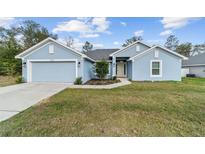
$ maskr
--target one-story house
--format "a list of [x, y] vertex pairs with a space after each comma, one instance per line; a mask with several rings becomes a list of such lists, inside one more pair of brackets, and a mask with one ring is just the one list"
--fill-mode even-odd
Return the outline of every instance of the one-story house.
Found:
[[16, 56], [16, 58], [22, 59], [22, 76], [25, 82], [68, 82], [73, 83], [77, 77], [82, 77], [83, 83], [91, 79], [95, 76], [93, 69], [93, 66], [95, 62], [103, 59], [109, 62], [109, 71], [108, 78], [116, 77], [127, 78], [134, 81], [157, 81], [170, 80], [181, 81], [181, 75], [182, 59], [187, 59], [187, 58], [160, 45], [151, 46], [148, 44], [141, 41], [138, 41], [121, 49], [100, 49], [92, 51], [89, 51], [85, 54], [75, 49], [69, 47], [51, 38], [47, 38], [39, 43]]
[[187, 75], [185, 74], [195, 74], [196, 77], [205, 77], [205, 52], [203, 53], [199, 53], [199, 54], [194, 56], [190, 56], [188, 60], [183, 60], [182, 63], [182, 75], [183, 77]]

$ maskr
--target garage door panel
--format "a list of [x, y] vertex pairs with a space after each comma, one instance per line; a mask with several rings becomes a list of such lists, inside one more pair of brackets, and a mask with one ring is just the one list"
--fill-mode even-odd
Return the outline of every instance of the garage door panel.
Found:
[[32, 82], [74, 82], [76, 75], [76, 67], [75, 62], [32, 62], [32, 67], [31, 65], [32, 71], [32, 76], [31, 78]]

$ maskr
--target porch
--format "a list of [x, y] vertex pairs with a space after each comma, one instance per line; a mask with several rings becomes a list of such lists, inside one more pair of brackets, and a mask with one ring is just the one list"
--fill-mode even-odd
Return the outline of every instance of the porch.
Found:
[[116, 76], [118, 78], [128, 78], [130, 73], [131, 73], [130, 70], [131, 72], [131, 67], [128, 61], [126, 61], [130, 58], [128, 57], [115, 57], [117, 58], [113, 58], [112, 60], [112, 64], [113, 70], [112, 68], [113, 72], [112, 70], [112, 76]]

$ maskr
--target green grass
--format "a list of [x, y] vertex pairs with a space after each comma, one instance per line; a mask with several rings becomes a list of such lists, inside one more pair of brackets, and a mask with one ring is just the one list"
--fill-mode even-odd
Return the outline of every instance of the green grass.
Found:
[[130, 85], [110, 90], [67, 89], [46, 100], [42, 101], [40, 104], [36, 105], [6, 121], [0, 123], [0, 136], [205, 136], [205, 79], [193, 78], [187, 78], [180, 82], [134, 82]]
[[0, 76], [0, 87], [11, 85], [16, 84], [16, 81], [17, 77], [9, 76]]

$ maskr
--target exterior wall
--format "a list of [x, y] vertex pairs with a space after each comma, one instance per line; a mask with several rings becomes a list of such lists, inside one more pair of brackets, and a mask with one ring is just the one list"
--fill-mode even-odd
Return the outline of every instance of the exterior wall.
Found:
[[189, 73], [191, 74], [195, 74], [197, 78], [198, 77], [205, 77], [205, 66], [192, 66], [194, 67], [189, 67]]
[[[143, 44], [139, 43], [138, 43], [134, 45], [128, 48], [127, 48], [120, 52], [113, 55], [112, 58], [112, 71], [113, 69], [112, 74], [112, 76], [116, 76], [116, 57], [132, 57], [139, 53], [144, 51], [148, 49], [149, 49], [149, 47]], [[140, 47], [140, 51], [136, 51], [136, 46], [139, 45]]]
[[132, 80], [132, 61], [128, 61], [127, 64], [127, 75], [128, 79]]
[[[115, 54], [114, 56], [117, 57], [132, 57], [136, 55], [136, 54], [144, 51], [150, 48], [140, 43], [138, 43], [120, 52]], [[136, 46], [139, 45], [140, 47], [140, 51], [136, 51]]]
[[[26, 62], [25, 63], [27, 64], [23, 64], [23, 65], [22, 70], [22, 76], [25, 82], [27, 82], [27, 68], [28, 60], [35, 59], [33, 60], [42, 59], [48, 59], [52, 60], [57, 59], [75, 59], [82, 64], [83, 62], [83, 60], [80, 55], [72, 51], [69, 52], [69, 49], [67, 49], [56, 43], [52, 42], [48, 43], [35, 50], [34, 51], [36, 52], [32, 52], [25, 57], [24, 58], [22, 61], [22, 63]], [[78, 68], [78, 77], [83, 76], [83, 73], [82, 75], [83, 69], [81, 64]], [[54, 52], [53, 54], [49, 53], [49, 44], [53, 44], [54, 46]]]
[[83, 69], [84, 67], [83, 72], [83, 81], [84, 83], [89, 80], [93, 77], [93, 65], [94, 63], [89, 61], [85, 59], [84, 58]]
[[[156, 49], [154, 49], [148, 53], [142, 56], [135, 59], [134, 59], [132, 67], [132, 80], [141, 81], [147, 80], [151, 81], [155, 81], [170, 80], [181, 81], [181, 60], [180, 58], [169, 53], [159, 48], [157, 48], [157, 49], [159, 52], [158, 58], [155, 58], [154, 56], [154, 52]], [[162, 60], [162, 77], [151, 77], [150, 69], [150, 61], [152, 60]]]
[[186, 77], [187, 74], [189, 74], [189, 68], [182, 68], [181, 71], [181, 77]]

